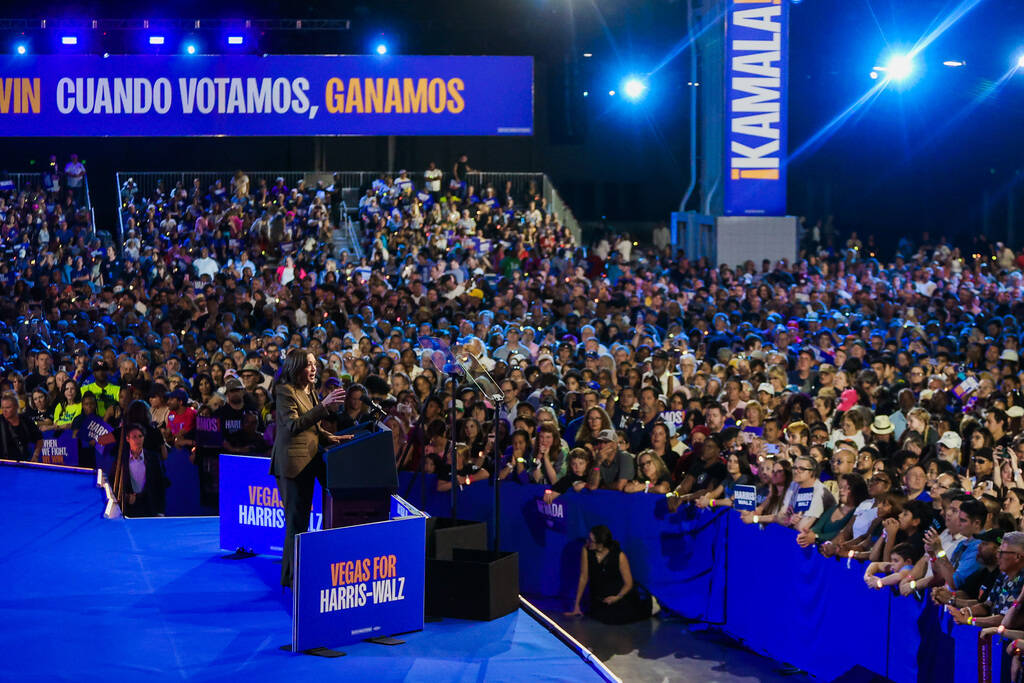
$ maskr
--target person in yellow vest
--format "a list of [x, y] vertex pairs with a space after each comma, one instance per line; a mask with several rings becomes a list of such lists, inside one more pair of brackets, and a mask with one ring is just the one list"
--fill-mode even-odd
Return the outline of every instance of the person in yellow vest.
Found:
[[81, 414], [81, 392], [77, 383], [70, 379], [65, 381], [57, 402], [54, 408], [53, 420], [55, 428], [60, 429], [64, 429], [69, 428], [76, 417]]
[[81, 390], [83, 394], [90, 392], [96, 396], [97, 402], [97, 414], [105, 417], [108, 410], [119, 403], [120, 390], [119, 386], [109, 381], [109, 369], [105, 361], [99, 360], [93, 364], [93, 381], [82, 386]]

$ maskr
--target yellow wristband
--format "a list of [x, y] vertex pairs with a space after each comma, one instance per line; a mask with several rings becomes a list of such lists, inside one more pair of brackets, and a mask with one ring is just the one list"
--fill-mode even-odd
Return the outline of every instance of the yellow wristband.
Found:
[[945, 558], [947, 554], [944, 550], [941, 550], [936, 553], [936, 559], [940, 559]]
[[758, 515], [754, 515], [753, 518], [753, 523], [758, 524], [759, 522], [759, 517]]

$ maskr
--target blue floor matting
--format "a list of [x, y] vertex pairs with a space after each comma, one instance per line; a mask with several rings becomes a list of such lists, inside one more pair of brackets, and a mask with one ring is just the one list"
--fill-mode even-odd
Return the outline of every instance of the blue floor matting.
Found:
[[0, 648], [3, 652], [0, 680], [34, 681], [137, 680], [286, 680], [285, 676], [309, 674], [352, 681], [488, 681], [601, 680], [591, 668], [522, 611], [488, 623], [451, 620], [427, 624], [424, 631], [403, 636], [407, 644], [392, 647], [363, 643], [345, 647], [348, 657], [328, 659], [279, 651], [290, 639], [290, 597], [279, 588], [280, 560], [265, 556], [233, 561], [218, 549], [217, 518], [102, 520], [103, 499], [92, 475], [0, 466], [0, 493], [8, 514], [0, 526]]

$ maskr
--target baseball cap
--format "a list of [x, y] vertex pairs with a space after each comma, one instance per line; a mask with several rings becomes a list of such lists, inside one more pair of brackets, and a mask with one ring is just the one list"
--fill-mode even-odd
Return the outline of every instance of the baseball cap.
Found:
[[228, 392], [235, 390], [243, 390], [244, 387], [240, 379], [236, 377], [229, 377], [225, 383], [225, 390]]
[[1000, 360], [1012, 362], [1019, 362], [1019, 356], [1016, 350], [1009, 349], [1004, 349], [1001, 353], [999, 357]]
[[617, 440], [617, 435], [613, 429], [605, 429], [598, 432], [595, 437], [596, 441], [605, 441], [605, 442]]
[[843, 391], [840, 397], [839, 405], [837, 407], [838, 410], [844, 412], [849, 410], [855, 406], [858, 399], [858, 395], [855, 389], [850, 388]]
[[763, 392], [767, 393], [770, 395], [774, 396], [775, 392], [771, 384], [766, 382], [764, 382], [758, 385], [757, 391], [758, 393]]
[[940, 444], [948, 448], [955, 449], [961, 448], [962, 444], [962, 438], [955, 432], [950, 431], [943, 433], [938, 442]]
[[998, 528], [995, 528], [986, 530], [974, 535], [974, 538], [982, 542], [987, 542], [999, 544], [1002, 542], [1003, 534], [1002, 530]]

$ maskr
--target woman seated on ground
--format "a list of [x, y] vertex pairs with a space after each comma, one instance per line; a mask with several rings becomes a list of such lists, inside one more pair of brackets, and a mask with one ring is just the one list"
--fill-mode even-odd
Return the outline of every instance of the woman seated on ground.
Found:
[[671, 489], [671, 478], [665, 462], [650, 448], [641, 452], [636, 458], [636, 476], [634, 480], [627, 483], [623, 491], [627, 493], [646, 493], [667, 494]]
[[575, 448], [568, 454], [569, 466], [567, 473], [552, 485], [551, 489], [546, 491], [543, 498], [545, 502], [550, 503], [562, 494], [570, 490], [578, 492], [585, 488], [592, 461], [590, 453], [584, 448]]
[[699, 508], [715, 507], [732, 507], [736, 485], [754, 485], [755, 481], [745, 455], [741, 453], [731, 453], [726, 460], [726, 465], [728, 476], [723, 482], [695, 502]]
[[840, 475], [838, 484], [839, 502], [826, 510], [810, 529], [800, 533], [796, 539], [801, 548], [820, 543], [830, 542], [845, 528], [852, 523], [855, 509], [868, 497], [867, 486], [860, 474], [850, 474]]
[[888, 586], [896, 586], [913, 571], [915, 565], [923, 555], [923, 547], [912, 543], [899, 543], [892, 548], [889, 561], [875, 561], [870, 563], [865, 570], [864, 581], [869, 588], [878, 589]]
[[590, 616], [602, 622], [610, 624], [623, 624], [641, 620], [650, 617], [652, 612], [652, 602], [650, 596], [641, 597], [634, 584], [628, 559], [606, 526], [598, 525], [591, 529], [585, 546], [581, 549], [581, 565], [579, 581], [573, 609], [567, 616], [582, 616], [581, 603], [584, 592], [589, 584], [590, 600]]

